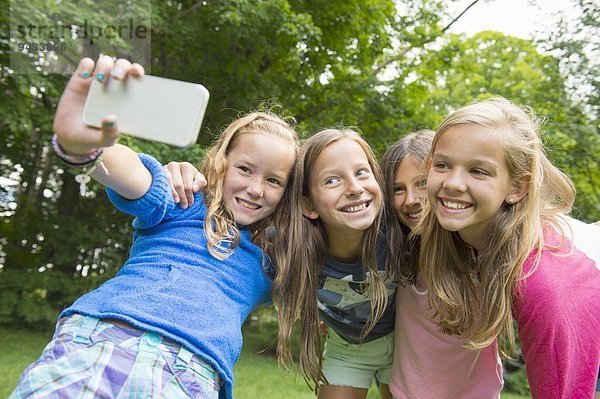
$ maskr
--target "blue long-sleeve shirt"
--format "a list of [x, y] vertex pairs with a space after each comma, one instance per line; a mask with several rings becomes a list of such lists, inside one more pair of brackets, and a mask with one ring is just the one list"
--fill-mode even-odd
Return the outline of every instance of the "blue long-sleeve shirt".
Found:
[[136, 230], [129, 258], [117, 275], [96, 289], [78, 299], [73, 305], [62, 312], [60, 318], [75, 313], [96, 317], [120, 319], [142, 330], [157, 333], [184, 346], [213, 366], [224, 382], [220, 398], [233, 398], [233, 367], [240, 355], [242, 343], [241, 326], [248, 315], [260, 304], [270, 300], [271, 282], [264, 270], [268, 263], [259, 247], [252, 244], [250, 230], [239, 225], [240, 242], [231, 256], [223, 260], [216, 259], [208, 251], [203, 229], [206, 210], [201, 194], [196, 194], [194, 205], [183, 211], [173, 201], [167, 179], [159, 162], [147, 155], [138, 156], [153, 175], [153, 182], [148, 192], [138, 200], [127, 200], [111, 190], [107, 190], [110, 199], [119, 210], [136, 217], [132, 225]]

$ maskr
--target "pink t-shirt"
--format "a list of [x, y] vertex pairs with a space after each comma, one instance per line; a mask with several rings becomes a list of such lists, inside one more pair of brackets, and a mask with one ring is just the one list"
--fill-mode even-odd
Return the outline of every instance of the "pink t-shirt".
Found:
[[[565, 232], [569, 238], [562, 240], [561, 234], [552, 228], [547, 228], [544, 236], [547, 244], [560, 246], [559, 251], [543, 250], [539, 264], [533, 273], [522, 282], [514, 304], [514, 316], [517, 322], [532, 397], [545, 399], [560, 398], [593, 398], [600, 364], [600, 226], [586, 224], [570, 218], [565, 218]], [[532, 254], [523, 266], [525, 275], [531, 271], [535, 254]]]
[[[514, 304], [514, 317], [517, 322], [532, 397], [542, 399], [566, 398], [575, 399], [593, 397], [600, 365], [600, 226], [586, 224], [564, 216], [566, 240], [554, 228], [547, 228], [544, 234], [546, 245], [561, 246], [558, 250], [544, 249], [538, 267], [521, 282]], [[433, 321], [433, 312], [428, 307], [426, 288], [420, 283], [415, 287], [399, 287], [397, 295], [396, 341], [394, 365], [390, 381], [390, 389], [395, 398], [425, 399], [430, 398], [497, 398], [502, 388], [502, 374], [496, 343], [482, 350], [472, 351], [462, 348], [463, 340], [440, 333]], [[523, 266], [525, 276], [531, 272], [536, 253], [532, 253]]]
[[466, 340], [440, 332], [434, 320], [434, 313], [429, 307], [426, 287], [419, 278], [416, 286], [398, 287], [396, 306], [395, 355], [389, 384], [393, 397], [399, 399], [456, 399], [482, 399], [499, 398], [503, 386], [502, 367], [497, 348], [497, 342], [481, 350], [470, 350], [462, 346]]

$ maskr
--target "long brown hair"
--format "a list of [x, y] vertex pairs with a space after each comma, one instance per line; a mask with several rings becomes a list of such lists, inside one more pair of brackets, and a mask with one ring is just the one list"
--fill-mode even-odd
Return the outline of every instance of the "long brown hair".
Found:
[[[364, 151], [377, 182], [381, 184], [381, 172], [370, 147], [359, 134], [349, 129], [326, 129], [307, 139], [302, 145], [292, 175], [292, 188], [289, 195], [284, 197], [282, 211], [277, 213], [275, 220], [276, 233], [271, 253], [277, 269], [277, 275], [274, 282], [274, 294], [278, 310], [279, 330], [277, 347], [280, 364], [286, 368], [292, 363], [290, 347], [290, 339], [295, 328], [299, 330], [301, 347], [299, 357], [300, 370], [308, 384], [315, 389], [327, 380], [321, 371], [322, 355], [322, 343], [318, 328], [319, 321], [317, 303], [318, 274], [323, 267], [327, 253], [327, 238], [321, 219], [312, 220], [303, 216], [302, 209], [303, 198], [309, 195], [309, 182], [310, 172], [318, 158], [328, 145], [341, 139], [350, 139], [359, 144]], [[387, 292], [384, 283], [377, 270], [376, 257], [376, 241], [378, 236], [381, 215], [378, 215], [375, 221], [365, 232], [362, 245], [362, 265], [371, 277], [371, 305], [373, 310], [363, 332], [363, 338], [381, 317], [387, 305]]]
[[380, 162], [383, 174], [383, 183], [384, 202], [386, 203], [384, 219], [386, 240], [390, 243], [386, 264], [387, 277], [404, 285], [415, 284], [418, 272], [418, 236], [410, 235], [411, 229], [399, 221], [394, 208], [395, 182], [396, 172], [401, 163], [409, 157], [420, 165], [425, 175], [426, 173], [423, 163], [430, 150], [434, 135], [434, 131], [425, 129], [407, 134], [392, 144], [382, 156]]
[[[220, 259], [227, 258], [239, 242], [239, 231], [231, 213], [227, 208], [223, 199], [223, 182], [228, 166], [227, 158], [229, 153], [235, 146], [242, 135], [253, 134], [271, 135], [289, 143], [290, 147], [297, 153], [298, 147], [298, 140], [297, 133], [288, 122], [277, 115], [269, 112], [252, 112], [235, 120], [227, 126], [207, 152], [200, 169], [206, 178], [208, 184], [204, 190], [204, 201], [207, 207], [204, 232], [207, 238], [209, 252], [214, 256]], [[255, 243], [265, 250], [269, 247], [265, 230], [272, 224], [273, 214], [249, 226]]]
[[560, 229], [559, 215], [570, 211], [575, 197], [574, 187], [570, 179], [550, 163], [545, 153], [538, 133], [539, 123], [531, 110], [520, 107], [503, 98], [495, 98], [463, 107], [448, 116], [437, 129], [429, 157], [433, 155], [438, 140], [447, 130], [455, 126], [474, 125], [486, 127], [486, 131], [498, 138], [502, 144], [510, 179], [515, 184], [525, 179], [529, 182], [528, 194], [516, 203], [503, 203], [494, 216], [486, 233], [486, 246], [477, 254], [462, 241], [457, 233], [448, 231], [441, 227], [431, 209], [427, 205], [421, 225], [422, 243], [419, 265], [429, 287], [431, 305], [437, 312], [442, 330], [446, 333], [464, 336], [469, 340], [466, 346], [470, 348], [481, 348], [487, 346], [499, 335], [504, 354], [514, 354], [516, 347], [512, 318], [514, 296], [518, 294], [516, 288], [523, 277], [523, 264], [533, 251], [537, 250], [536, 266], [544, 246], [543, 227], [549, 223]]

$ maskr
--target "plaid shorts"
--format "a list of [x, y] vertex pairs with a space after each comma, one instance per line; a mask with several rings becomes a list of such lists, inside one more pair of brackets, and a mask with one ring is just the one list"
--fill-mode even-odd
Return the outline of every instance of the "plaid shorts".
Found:
[[59, 320], [53, 339], [44, 350], [40, 358], [25, 370], [9, 399], [30, 398], [82, 399], [89, 398], [126, 398], [130, 399], [155, 398], [183, 398], [218, 399], [221, 379], [212, 367], [183, 347], [154, 333], [145, 332], [122, 322], [106, 322], [96, 318], [75, 314]]

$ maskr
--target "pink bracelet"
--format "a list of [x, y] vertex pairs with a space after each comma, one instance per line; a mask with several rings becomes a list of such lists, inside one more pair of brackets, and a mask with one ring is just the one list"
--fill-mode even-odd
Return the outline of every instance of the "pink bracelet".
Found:
[[103, 152], [103, 147], [95, 149], [92, 153], [85, 155], [75, 155], [67, 153], [60, 145], [56, 134], [54, 134], [51, 141], [53, 149], [58, 157], [66, 163], [72, 166], [81, 167], [87, 165], [96, 161], [100, 157]]

